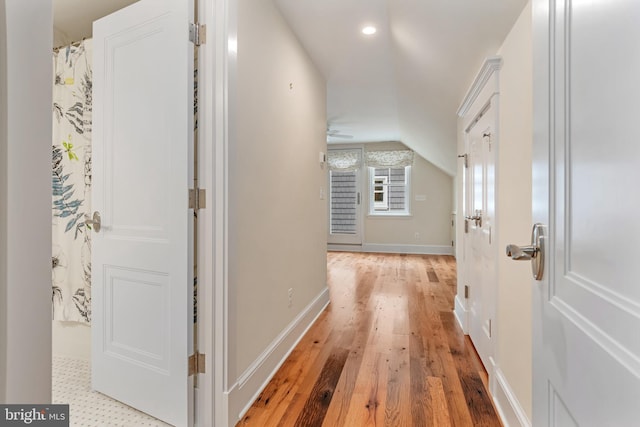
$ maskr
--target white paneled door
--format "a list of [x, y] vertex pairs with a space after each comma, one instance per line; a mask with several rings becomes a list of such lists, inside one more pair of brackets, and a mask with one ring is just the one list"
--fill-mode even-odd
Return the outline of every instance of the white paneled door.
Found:
[[495, 109], [490, 102], [482, 111], [466, 132], [466, 136], [468, 151], [466, 184], [465, 193], [465, 218], [466, 222], [465, 233], [465, 283], [468, 287], [469, 334], [487, 370], [491, 372], [492, 360], [494, 356], [494, 328], [496, 291], [495, 268], [495, 253], [492, 238], [495, 209], [494, 185], [495, 179], [495, 162], [491, 146], [495, 119]]
[[638, 128], [638, 101], [640, 97], [640, 3], [636, 0], [534, 0], [534, 45], [535, 49], [533, 219], [546, 226], [543, 241], [546, 265], [542, 281], [533, 281], [534, 358], [533, 371], [533, 424], [540, 427], [597, 426], [637, 426], [640, 422], [640, 264], [638, 260], [639, 223], [635, 215], [640, 209], [638, 185], [640, 181], [640, 132]]
[[189, 152], [192, 121], [189, 117], [193, 88], [193, 46], [188, 39], [188, 24], [191, 14], [188, 0], [143, 0], [94, 23], [93, 186], [93, 209], [101, 214], [101, 226], [99, 232], [94, 223], [92, 264], [93, 270], [92, 295], [93, 320], [92, 335], [92, 379], [94, 389], [176, 426], [189, 425], [192, 401], [189, 395], [188, 358], [192, 327], [189, 228], [188, 191], [190, 169]]

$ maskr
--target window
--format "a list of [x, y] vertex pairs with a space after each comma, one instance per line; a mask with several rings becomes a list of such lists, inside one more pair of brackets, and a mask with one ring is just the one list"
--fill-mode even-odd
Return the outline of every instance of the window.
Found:
[[395, 167], [387, 168], [369, 167], [370, 183], [370, 204], [369, 215], [409, 215], [410, 186], [409, 188], [410, 166], [404, 167]]

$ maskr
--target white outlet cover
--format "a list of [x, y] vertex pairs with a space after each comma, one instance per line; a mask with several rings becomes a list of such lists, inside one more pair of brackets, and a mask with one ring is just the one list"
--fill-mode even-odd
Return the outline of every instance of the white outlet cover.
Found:
[[415, 198], [416, 201], [426, 201], [426, 195], [416, 195]]

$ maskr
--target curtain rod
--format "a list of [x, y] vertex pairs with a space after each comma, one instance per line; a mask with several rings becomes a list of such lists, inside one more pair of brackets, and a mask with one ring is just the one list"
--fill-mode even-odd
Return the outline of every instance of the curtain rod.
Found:
[[54, 52], [57, 52], [61, 49], [65, 48], [69, 46], [73, 46], [77, 47], [78, 46], [88, 38], [82, 38], [82, 40], [72, 42], [61, 46], [55, 47], [53, 49]]

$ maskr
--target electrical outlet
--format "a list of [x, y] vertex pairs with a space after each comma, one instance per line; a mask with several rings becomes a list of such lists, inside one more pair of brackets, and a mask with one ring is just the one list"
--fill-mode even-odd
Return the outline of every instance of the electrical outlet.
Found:
[[415, 232], [414, 237], [415, 240], [419, 240], [420, 238], [420, 234], [419, 232]]
[[324, 200], [325, 198], [325, 192], [324, 187], [321, 186], [319, 192], [320, 200]]
[[293, 303], [293, 288], [289, 288], [288, 291], [288, 307], [291, 308]]

